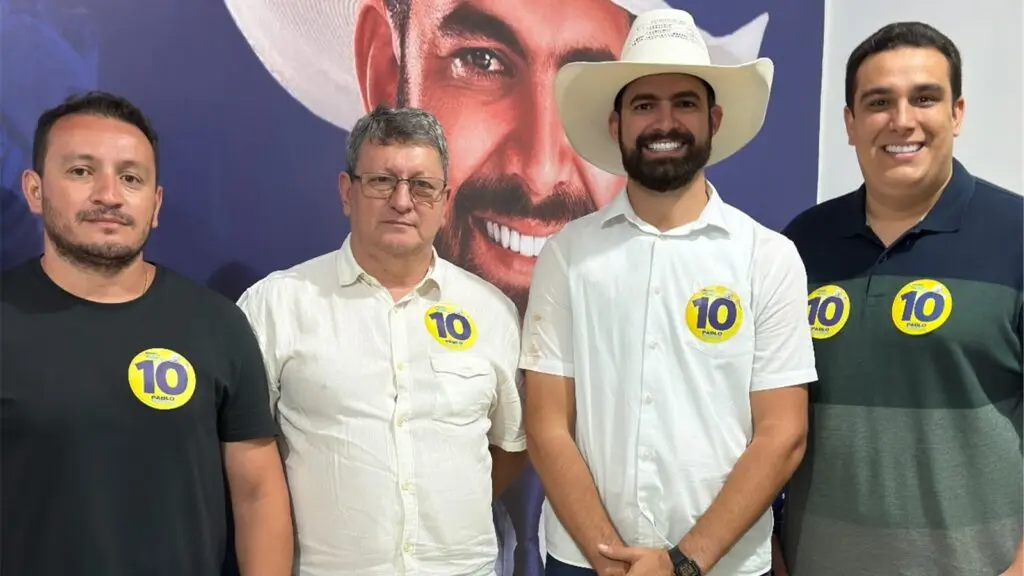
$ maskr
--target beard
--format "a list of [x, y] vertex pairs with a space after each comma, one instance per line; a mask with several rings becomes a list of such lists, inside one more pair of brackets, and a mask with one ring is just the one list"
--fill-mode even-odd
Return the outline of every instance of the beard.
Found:
[[[683, 189], [693, 182], [699, 172], [706, 166], [711, 154], [711, 136], [698, 143], [692, 132], [675, 129], [667, 131], [653, 131], [638, 135], [633, 149], [627, 149], [622, 140], [622, 129], [620, 123], [619, 132], [620, 149], [623, 166], [629, 178], [649, 190], [660, 193]], [[672, 158], [644, 158], [644, 149], [651, 143], [665, 140], [672, 141], [686, 148], [686, 152], [680, 157]]]
[[479, 261], [472, 245], [474, 236], [472, 228], [480, 223], [474, 220], [474, 214], [486, 213], [512, 220], [532, 220], [561, 228], [565, 223], [593, 212], [597, 207], [590, 195], [580, 187], [566, 183], [557, 186], [538, 202], [531, 200], [536, 197], [521, 178], [509, 175], [492, 177], [474, 176], [462, 184], [454, 194], [448, 220], [441, 228], [435, 242], [435, 247], [441, 257], [490, 282], [510, 298], [523, 313], [528, 299], [529, 286], [510, 282], [487, 263]]
[[77, 212], [74, 219], [74, 224], [68, 222], [61, 213], [47, 203], [44, 194], [43, 201], [43, 229], [60, 257], [81, 267], [106, 275], [112, 275], [126, 268], [138, 258], [149, 237], [151, 227], [148, 219], [140, 239], [135, 245], [115, 242], [82, 243], [73, 240], [73, 226], [101, 217], [117, 219], [122, 225], [135, 228], [135, 219], [115, 209], [100, 207]]

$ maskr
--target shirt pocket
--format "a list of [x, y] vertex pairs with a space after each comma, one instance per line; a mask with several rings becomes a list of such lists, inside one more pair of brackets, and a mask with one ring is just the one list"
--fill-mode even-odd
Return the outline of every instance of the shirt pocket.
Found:
[[440, 421], [457, 426], [467, 426], [487, 417], [496, 392], [496, 384], [497, 376], [491, 363], [484, 358], [463, 353], [431, 355], [430, 362], [436, 384], [435, 405], [435, 418]]

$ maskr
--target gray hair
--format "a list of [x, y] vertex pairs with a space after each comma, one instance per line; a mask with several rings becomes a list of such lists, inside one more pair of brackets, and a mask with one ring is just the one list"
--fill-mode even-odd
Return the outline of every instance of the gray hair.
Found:
[[360, 151], [366, 141], [380, 145], [403, 144], [425, 144], [433, 148], [439, 155], [443, 172], [443, 179], [447, 182], [449, 160], [447, 142], [440, 123], [430, 112], [415, 108], [391, 108], [379, 104], [373, 111], [359, 119], [351, 130], [347, 142], [347, 167], [350, 172], [356, 169]]

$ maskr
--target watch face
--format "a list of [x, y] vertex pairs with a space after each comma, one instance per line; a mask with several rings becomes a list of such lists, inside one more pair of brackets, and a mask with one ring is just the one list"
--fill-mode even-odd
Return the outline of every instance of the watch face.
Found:
[[693, 560], [688, 560], [678, 568], [676, 574], [678, 576], [701, 576], [699, 568]]

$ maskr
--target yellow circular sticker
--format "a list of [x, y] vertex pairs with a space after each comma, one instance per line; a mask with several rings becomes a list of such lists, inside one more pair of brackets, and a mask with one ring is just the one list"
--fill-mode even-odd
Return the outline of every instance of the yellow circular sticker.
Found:
[[927, 334], [941, 327], [950, 316], [953, 306], [953, 298], [947, 287], [940, 282], [930, 279], [919, 279], [908, 283], [901, 288], [893, 300], [891, 311], [892, 320], [897, 329], [906, 334], [914, 336]]
[[196, 376], [193, 368], [189, 361], [175, 351], [163, 348], [151, 348], [141, 352], [133, 358], [128, 370], [128, 378], [131, 390], [138, 400], [147, 406], [159, 410], [169, 410], [179, 408], [187, 403], [193, 396], [196, 384]]
[[720, 343], [726, 341], [735, 335], [741, 326], [743, 318], [743, 311], [738, 296], [731, 290], [723, 286], [715, 285], [702, 288], [692, 295], [688, 301], [685, 314], [686, 324], [692, 334], [698, 339], [707, 343]]
[[431, 307], [425, 312], [424, 320], [427, 331], [440, 345], [452, 350], [466, 350], [472, 347], [477, 337], [475, 324], [471, 316], [460, 307], [450, 304], [442, 303]]
[[816, 339], [827, 339], [837, 334], [845, 325], [850, 315], [850, 300], [848, 294], [842, 287], [835, 285], [827, 285], [818, 288], [808, 295], [808, 319], [812, 337]]

